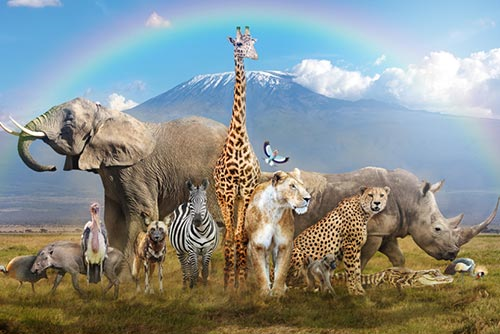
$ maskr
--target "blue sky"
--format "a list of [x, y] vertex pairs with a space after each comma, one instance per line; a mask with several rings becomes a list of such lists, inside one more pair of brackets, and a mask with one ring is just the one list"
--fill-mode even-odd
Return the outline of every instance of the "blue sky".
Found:
[[483, 117], [499, 118], [500, 114], [500, 14], [500, 1], [250, 1], [229, 3], [225, 1], [173, 1], [7, 0], [0, 3], [0, 121], [5, 121], [9, 115], [27, 121], [53, 106], [81, 95], [118, 109], [123, 109], [151, 98], [198, 74], [233, 71], [232, 48], [226, 37], [234, 34], [236, 25], [250, 25], [252, 35], [258, 39], [256, 46], [260, 58], [256, 61], [246, 60], [247, 70], [279, 70], [294, 73], [298, 83], [327, 96], [351, 100], [371, 98], [398, 103], [410, 108]]

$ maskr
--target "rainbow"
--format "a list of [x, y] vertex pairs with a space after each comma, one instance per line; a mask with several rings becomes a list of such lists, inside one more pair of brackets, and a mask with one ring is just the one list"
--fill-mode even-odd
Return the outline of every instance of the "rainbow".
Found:
[[[285, 70], [282, 68], [268, 68], [265, 61], [265, 36], [272, 34], [291, 36], [302, 33], [310, 35], [312, 39], [319, 40], [332, 45], [354, 45], [357, 53], [386, 54], [393, 59], [393, 63], [405, 66], [420, 59], [424, 56], [415, 51], [422, 48], [417, 47], [418, 39], [396, 31], [383, 22], [379, 21], [366, 13], [338, 4], [332, 4], [325, 1], [319, 6], [303, 2], [288, 3], [284, 1], [280, 3], [261, 1], [254, 2], [250, 5], [230, 3], [219, 1], [201, 2], [193, 6], [182, 4], [159, 4], [155, 11], [172, 22], [172, 27], [168, 29], [158, 30], [148, 28], [143, 24], [152, 11], [139, 8], [129, 10], [130, 14], [116, 19], [107, 26], [90, 27], [82, 36], [78, 36], [70, 43], [54, 50], [54, 57], [48, 60], [32, 77], [39, 90], [36, 98], [25, 107], [35, 113], [26, 119], [37, 116], [42, 111], [80, 95], [103, 70], [124, 58], [140, 52], [153, 53], [158, 51], [158, 45], [167, 46], [174, 49], [186, 39], [193, 39], [200, 34], [212, 34], [219, 38], [229, 35], [237, 25], [250, 25], [259, 41], [261, 58], [254, 66], [265, 66], [261, 69]], [[498, 180], [497, 172], [500, 168], [500, 156], [494, 145], [500, 141], [499, 134], [493, 133], [485, 121], [466, 120], [455, 125], [463, 128], [464, 138], [477, 144], [478, 158], [485, 162], [493, 180]], [[219, 71], [194, 67], [192, 73], [186, 73], [186, 81], [193, 75]], [[159, 66], [168, 66], [168, 58]], [[227, 56], [227, 47], [220, 50]], [[412, 41], [413, 47], [408, 45], [408, 40]], [[311, 55], [310, 58], [322, 56]], [[233, 69], [228, 65], [227, 70]], [[287, 36], [287, 40], [294, 40]]]
[[[172, 28], [161, 30], [146, 28], [144, 22], [151, 13], [142, 9], [132, 10], [127, 16], [116, 19], [107, 26], [90, 27], [82, 36], [78, 36], [70, 43], [54, 50], [54, 57], [48, 60], [34, 76], [33, 80], [40, 89], [36, 97], [26, 109], [36, 110], [36, 114], [53, 106], [82, 94], [91, 80], [96, 78], [101, 71], [124, 58], [133, 56], [137, 52], [157, 52], [159, 45], [175, 47], [184, 38], [192, 39], [201, 32], [213, 31], [216, 36], [226, 36], [231, 34], [234, 26], [245, 24], [258, 28], [259, 36], [270, 34], [292, 35], [301, 32], [322, 40], [326, 43], [337, 44], [347, 43], [356, 45], [360, 54], [368, 50], [375, 50], [379, 56], [384, 53], [396, 56], [403, 62], [412, 59], [415, 53], [406, 45], [405, 36], [400, 36], [381, 22], [375, 22], [362, 13], [356, 12], [339, 5], [322, 4], [321, 8], [297, 3], [270, 4], [263, 1], [249, 5], [236, 5], [221, 2], [200, 3], [194, 8], [179, 4], [174, 7], [164, 4], [155, 9], [157, 13], [169, 19], [172, 23]], [[205, 73], [194, 70], [193, 74]], [[260, 62], [265, 67], [265, 61]], [[263, 68], [281, 70], [277, 68]]]

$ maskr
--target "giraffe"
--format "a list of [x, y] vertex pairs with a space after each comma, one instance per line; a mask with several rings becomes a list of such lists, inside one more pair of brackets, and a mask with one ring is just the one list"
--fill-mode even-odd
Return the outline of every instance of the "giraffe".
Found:
[[216, 164], [214, 171], [215, 186], [218, 203], [221, 209], [226, 229], [224, 247], [225, 266], [224, 271], [224, 289], [233, 284], [236, 289], [246, 278], [246, 237], [244, 229], [245, 213], [250, 201], [250, 197], [259, 180], [260, 174], [260, 166], [257, 158], [250, 143], [246, 128], [246, 80], [244, 66], [244, 58], [258, 59], [254, 46], [256, 40], [251, 37], [248, 25], [243, 36], [238, 26], [236, 29], [236, 38], [229, 37], [229, 41], [234, 45], [235, 79], [234, 96], [231, 121], [223, 149]]

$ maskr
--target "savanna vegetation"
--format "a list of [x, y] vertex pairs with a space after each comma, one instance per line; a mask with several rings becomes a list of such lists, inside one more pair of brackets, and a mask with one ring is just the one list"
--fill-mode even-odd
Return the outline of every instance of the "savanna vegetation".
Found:
[[[481, 281], [466, 276], [462, 282], [456, 279], [452, 284], [435, 287], [405, 289], [401, 295], [395, 288], [384, 286], [368, 289], [365, 297], [348, 296], [344, 285], [334, 284], [337, 293], [336, 297], [292, 289], [281, 299], [262, 300], [250, 292], [235, 294], [222, 292], [223, 257], [220, 248], [214, 256], [214, 268], [207, 287], [199, 286], [191, 291], [182, 289], [180, 265], [170, 247], [165, 271], [164, 284], [166, 290], [163, 294], [147, 295], [135, 292], [135, 283], [129, 280], [121, 284], [119, 300], [112, 300], [112, 292], [102, 298], [100, 293], [101, 285], [88, 285], [82, 275], [80, 284], [88, 293], [87, 299], [81, 299], [72, 288], [69, 275], [64, 278], [55, 295], [51, 297], [49, 293], [55, 274], [49, 271], [49, 279], [40, 281], [35, 285], [36, 293], [32, 294], [30, 285], [25, 283], [17, 292], [18, 282], [10, 278], [0, 277], [0, 333], [229, 333], [486, 333], [498, 333], [500, 326], [500, 247], [500, 235], [480, 235], [462, 247], [459, 257], [472, 257], [479, 264], [486, 266], [490, 273]], [[56, 240], [68, 240], [79, 241], [79, 234], [4, 234], [0, 235], [0, 263], [5, 265], [10, 259], [18, 255], [34, 254], [45, 245]], [[409, 237], [400, 242], [407, 259], [407, 266], [413, 269], [439, 268], [444, 271], [447, 262], [432, 259], [415, 245]], [[369, 262], [365, 272], [369, 273], [378, 271], [390, 266], [386, 258], [379, 254]], [[152, 281], [157, 291], [158, 283], [156, 274]]]

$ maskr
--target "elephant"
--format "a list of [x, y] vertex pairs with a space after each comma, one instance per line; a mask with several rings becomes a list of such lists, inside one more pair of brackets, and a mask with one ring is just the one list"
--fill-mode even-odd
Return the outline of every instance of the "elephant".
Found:
[[[55, 171], [57, 167], [39, 164], [32, 156], [29, 150], [31, 144], [37, 139], [41, 139], [57, 153], [66, 156], [64, 170], [81, 170], [98, 173], [104, 188], [104, 219], [108, 232], [110, 245], [124, 252], [128, 260], [133, 259], [133, 245], [138, 233], [146, 228], [144, 216], [153, 221], [165, 217], [189, 197], [185, 184], [188, 179], [200, 184], [204, 178], [212, 178], [213, 167], [222, 149], [227, 132], [227, 127], [220, 123], [206, 118], [193, 116], [162, 123], [144, 123], [125, 113], [108, 109], [84, 98], [77, 98], [54, 107], [31, 121], [24, 127], [15, 122], [22, 131], [14, 132], [0, 124], [8, 132], [18, 136], [18, 153], [25, 164], [36, 172]], [[209, 209], [216, 221], [223, 221], [215, 196], [214, 181], [207, 192]]]

